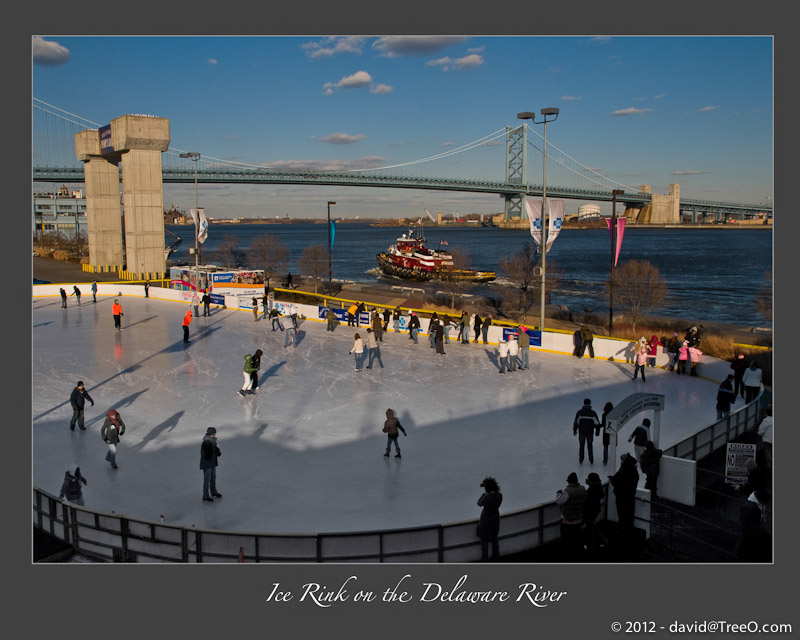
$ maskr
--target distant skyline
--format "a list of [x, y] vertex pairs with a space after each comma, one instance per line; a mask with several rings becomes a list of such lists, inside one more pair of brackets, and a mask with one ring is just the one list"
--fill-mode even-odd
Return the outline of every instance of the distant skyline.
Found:
[[[630, 187], [650, 184], [654, 193], [667, 193], [669, 183], [680, 183], [682, 197], [757, 203], [770, 203], [773, 189], [773, 43], [771, 37], [644, 37], [410, 36], [368, 37], [33, 37], [32, 96], [102, 125], [127, 112], [170, 118], [171, 146], [229, 162], [288, 169], [345, 170], [390, 166], [441, 154], [508, 126], [518, 126], [517, 112], [559, 107], [559, 119], [548, 127], [548, 142], [603, 176]], [[504, 210], [499, 196], [418, 190], [322, 187], [199, 185], [199, 200], [211, 217], [325, 217], [327, 200], [338, 202], [332, 213], [338, 217], [417, 217], [425, 212], [494, 213]], [[164, 185], [164, 206], [194, 207], [194, 185]], [[435, 165], [441, 176], [480, 171], [487, 161], [475, 153], [470, 167]], [[567, 213], [574, 213], [583, 202], [567, 201]], [[529, 169], [529, 181], [538, 183], [542, 177]], [[502, 156], [490, 166], [502, 173]], [[33, 184], [34, 192], [49, 185]], [[605, 213], [611, 205], [599, 203]]]

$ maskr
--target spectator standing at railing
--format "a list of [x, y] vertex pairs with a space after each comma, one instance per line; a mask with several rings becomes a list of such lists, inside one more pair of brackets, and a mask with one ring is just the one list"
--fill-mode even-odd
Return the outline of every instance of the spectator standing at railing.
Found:
[[642, 470], [646, 477], [645, 489], [651, 490], [651, 498], [657, 498], [657, 482], [660, 469], [660, 460], [663, 454], [662, 449], [656, 449], [654, 443], [649, 440], [646, 444], [645, 449], [640, 458], [639, 463]]
[[396, 306], [392, 314], [393, 324], [393, 328], [395, 333], [400, 333], [400, 323], [401, 313], [400, 308]]
[[419, 319], [416, 315], [416, 313], [412, 311], [410, 314], [409, 326], [410, 330], [410, 335], [409, 339], [414, 341], [415, 344], [418, 344], [418, 339], [417, 335], [421, 326]]
[[492, 325], [492, 319], [493, 317], [490, 313], [483, 322], [481, 328], [482, 340], [484, 344], [487, 344], [488, 331], [490, 326]]
[[595, 551], [602, 546], [606, 546], [607, 540], [597, 525], [597, 518], [601, 512], [602, 502], [604, 496], [604, 492], [601, 480], [597, 473], [592, 472], [587, 475], [586, 482], [586, 492], [584, 501], [583, 520], [586, 538], [586, 548], [590, 553]]
[[519, 339], [520, 363], [520, 369], [529, 369], [530, 338], [528, 334], [526, 326], [520, 324], [519, 331]]
[[619, 524], [621, 534], [628, 535], [632, 533], [634, 528], [635, 498], [639, 479], [639, 475], [636, 469], [636, 459], [631, 455], [627, 453], [621, 455], [620, 469], [610, 478], [610, 482], [614, 489]]
[[557, 492], [556, 503], [559, 507], [561, 514], [560, 532], [565, 560], [574, 561], [580, 557], [581, 541], [580, 535], [583, 524], [583, 518], [586, 488], [580, 484], [576, 472], [571, 472], [567, 478], [567, 485], [564, 489]]
[[744, 371], [742, 379], [744, 385], [745, 395], [745, 402], [748, 403], [755, 399], [758, 394], [762, 380], [762, 371], [758, 366], [757, 362], [755, 360], [751, 362], [749, 367]]
[[745, 392], [743, 381], [743, 376], [745, 371], [748, 367], [748, 365], [743, 354], [739, 354], [731, 363], [730, 367], [734, 372], [734, 391], [736, 395], [744, 398]]
[[478, 343], [480, 334], [480, 330], [482, 325], [482, 320], [478, 313], [475, 313], [474, 318], [474, 323], [473, 328], [475, 332], [475, 343]]
[[59, 499], [65, 499], [70, 502], [84, 507], [84, 499], [82, 493], [82, 485], [88, 484], [86, 479], [81, 474], [80, 467], [76, 467], [74, 475], [67, 469], [65, 476], [60, 492]]
[[771, 562], [771, 544], [770, 537], [765, 527], [766, 515], [766, 507], [769, 500], [769, 494], [764, 490], [757, 490], [750, 493], [744, 505], [740, 508], [739, 519], [741, 530], [741, 536], [735, 551], [737, 556], [743, 561], [760, 562]]
[[488, 548], [491, 543], [492, 549], [491, 561], [497, 560], [499, 556], [499, 546], [498, 539], [500, 522], [499, 509], [503, 499], [498, 482], [492, 477], [486, 477], [480, 486], [485, 489], [477, 504], [483, 507], [476, 533], [481, 542], [482, 555], [480, 561], [485, 562], [489, 560]]
[[723, 381], [718, 388], [716, 400], [716, 404], [717, 420], [721, 420], [730, 415], [731, 404], [735, 401], [736, 395], [733, 389], [734, 374], [729, 374]]
[[766, 416], [762, 421], [758, 428], [758, 434], [762, 442], [765, 461], [765, 468], [769, 470], [772, 466], [772, 453], [773, 431], [773, 426], [772, 405], [768, 405], [766, 408]]
[[357, 326], [356, 314], [358, 313], [358, 303], [354, 303], [347, 309], [347, 326]]

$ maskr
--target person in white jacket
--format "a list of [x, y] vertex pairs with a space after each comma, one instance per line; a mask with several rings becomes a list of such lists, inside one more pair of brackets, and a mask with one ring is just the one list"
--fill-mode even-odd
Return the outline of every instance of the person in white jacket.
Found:
[[743, 373], [742, 380], [745, 390], [745, 403], [751, 402], [758, 394], [762, 380], [762, 371], [756, 362], [752, 361], [749, 367]]
[[519, 351], [519, 344], [517, 340], [517, 335], [513, 333], [509, 335], [508, 345], [509, 351], [509, 369], [512, 373], [517, 370], [517, 358]]
[[509, 349], [508, 342], [501, 339], [498, 345], [498, 358], [500, 366], [499, 374], [504, 374], [506, 369], [509, 368], [508, 357], [509, 353]]
[[760, 437], [763, 444], [763, 448], [765, 459], [765, 468], [771, 468], [772, 464], [773, 421], [772, 408], [773, 406], [769, 405], [766, 408], [766, 416], [762, 421], [758, 428], [758, 434]]
[[357, 332], [354, 337], [354, 343], [349, 353], [354, 354], [355, 360], [355, 368], [354, 370], [358, 372], [362, 370], [364, 347], [363, 342], [359, 334]]

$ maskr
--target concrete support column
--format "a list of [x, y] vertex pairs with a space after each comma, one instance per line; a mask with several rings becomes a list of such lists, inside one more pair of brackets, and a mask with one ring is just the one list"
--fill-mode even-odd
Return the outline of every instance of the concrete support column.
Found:
[[121, 154], [122, 170], [123, 197], [125, 224], [126, 269], [131, 272], [141, 274], [165, 271], [165, 258], [164, 237], [161, 150], [150, 150], [132, 149]]
[[81, 132], [75, 136], [76, 155], [84, 164], [84, 170], [86, 190], [89, 257], [89, 264], [96, 269], [121, 268], [123, 261], [122, 224], [120, 206], [120, 187], [119, 170], [116, 159], [101, 156], [98, 132], [94, 129]]

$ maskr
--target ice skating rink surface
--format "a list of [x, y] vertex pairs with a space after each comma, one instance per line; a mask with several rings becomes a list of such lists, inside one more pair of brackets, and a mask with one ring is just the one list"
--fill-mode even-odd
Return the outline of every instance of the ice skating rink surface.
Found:
[[[582, 482], [591, 470], [606, 478], [600, 437], [594, 440], [594, 464], [578, 464], [578, 441], [571, 431], [575, 413], [589, 397], [599, 416], [606, 401], [616, 404], [633, 392], [646, 391], [665, 395], [660, 446], [666, 448], [715, 421], [716, 383], [648, 367], [646, 382], [631, 382], [632, 365], [531, 351], [529, 370], [499, 375], [495, 345], [449, 343], [439, 356], [423, 335], [416, 346], [405, 334], [386, 333], [380, 347], [384, 367], [356, 372], [350, 351], [356, 329], [340, 324], [332, 334], [321, 321], [301, 320], [296, 347], [284, 347], [284, 332], [272, 332], [269, 320], [254, 321], [251, 312], [212, 308], [212, 316], [192, 320], [190, 345], [183, 345], [181, 324], [187, 305], [148, 298], [122, 297], [123, 331], [114, 330], [110, 297], [83, 296], [80, 308], [71, 297], [66, 311], [58, 298], [33, 299], [32, 410], [33, 484], [58, 496], [65, 471], [79, 465], [89, 484], [83, 489], [86, 507], [151, 520], [223, 530], [286, 533], [361, 531], [454, 522], [478, 518], [481, 479], [490, 474], [498, 480], [504, 497], [501, 514], [552, 500], [574, 470]], [[203, 503], [200, 443], [209, 426], [216, 427], [221, 453], [216, 486], [224, 497]], [[117, 471], [104, 460], [107, 448], [99, 433], [107, 409], [117, 408], [127, 428], [117, 451]], [[70, 431], [70, 393], [80, 379], [96, 403], [86, 407], [86, 431]], [[386, 408], [392, 408], [409, 435], [399, 439], [403, 458], [383, 457], [387, 438], [382, 432]], [[242, 398], [237, 393], [243, 382], [244, 355], [262, 348], [259, 393]], [[635, 418], [620, 431], [617, 455], [633, 449], [626, 439], [639, 422]]]

